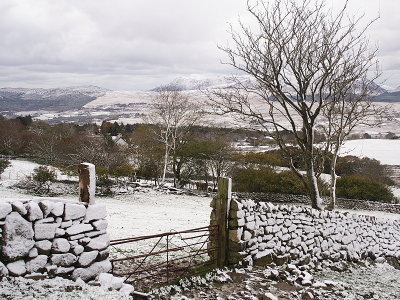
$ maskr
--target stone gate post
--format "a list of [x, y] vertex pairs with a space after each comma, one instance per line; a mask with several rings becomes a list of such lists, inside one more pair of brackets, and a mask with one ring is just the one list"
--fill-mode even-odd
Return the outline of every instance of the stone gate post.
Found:
[[218, 184], [218, 192], [216, 196], [213, 201], [214, 203], [214, 214], [215, 222], [218, 226], [218, 234], [216, 240], [217, 247], [216, 260], [217, 267], [222, 267], [227, 265], [228, 261], [228, 251], [229, 253], [228, 244], [229, 233], [228, 224], [228, 217], [230, 206], [232, 187], [232, 182], [231, 178], [220, 178]]
[[95, 167], [93, 164], [89, 163], [81, 163], [79, 166], [79, 197], [81, 202], [91, 205], [95, 205], [96, 176], [95, 171]]

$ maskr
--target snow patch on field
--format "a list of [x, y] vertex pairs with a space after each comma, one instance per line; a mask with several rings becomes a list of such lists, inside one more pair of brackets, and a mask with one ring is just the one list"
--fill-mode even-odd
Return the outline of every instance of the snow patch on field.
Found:
[[103, 96], [99, 97], [95, 100], [86, 104], [83, 108], [90, 108], [101, 107], [103, 110], [105, 105], [108, 107], [114, 105], [144, 103], [149, 104], [152, 100], [156, 94], [155, 92], [131, 91], [107, 91]]
[[24, 160], [10, 160], [11, 164], [8, 168], [6, 168], [4, 172], [0, 175], [2, 180], [9, 181], [16, 181], [25, 179], [26, 177], [31, 175], [34, 169], [41, 165], [38, 164], [33, 162], [32, 162]]
[[[3, 185], [8, 186], [15, 184], [19, 181], [26, 179], [29, 176], [31, 176], [35, 168], [41, 166], [40, 164], [25, 160], [13, 159], [10, 160], [11, 164], [8, 168], [7, 167], [0, 176], [1, 182]], [[77, 181], [79, 180], [78, 176], [70, 176], [63, 174], [58, 168], [52, 168], [55, 170], [58, 180], [66, 180]]]
[[344, 144], [340, 153], [341, 156], [350, 155], [361, 157], [366, 157], [373, 158], [379, 160], [382, 164], [393, 165], [400, 165], [400, 140], [376, 139], [361, 139], [359, 140], [349, 140]]

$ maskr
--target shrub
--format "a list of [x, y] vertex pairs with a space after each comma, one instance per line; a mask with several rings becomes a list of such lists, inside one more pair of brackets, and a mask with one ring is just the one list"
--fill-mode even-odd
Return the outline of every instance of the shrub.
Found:
[[285, 171], [278, 173], [271, 168], [267, 167], [257, 169], [253, 168], [243, 169], [238, 169], [234, 172], [233, 179], [234, 185], [233, 187], [236, 192], [267, 192], [291, 194], [305, 194], [306, 191], [300, 179], [291, 171]]
[[267, 166], [265, 165], [274, 166], [286, 166], [288, 165], [284, 158], [277, 152], [279, 151], [271, 150], [273, 151], [259, 152], [252, 152], [241, 154], [243, 153], [236, 154], [233, 159], [237, 162], [243, 165], [262, 165]]
[[387, 188], [387, 186], [373, 179], [360, 176], [356, 175], [351, 175], [349, 176], [344, 176], [340, 177], [337, 181], [337, 188], [336, 192], [338, 197], [354, 199], [366, 200], [384, 202], [390, 202], [394, 201], [394, 196], [392, 192]]
[[385, 166], [381, 164], [378, 160], [369, 158], [367, 157], [359, 158], [355, 156], [349, 156], [339, 157], [337, 162], [336, 171], [337, 175], [342, 176], [348, 176], [353, 175], [365, 177], [380, 182], [384, 184], [393, 185], [394, 183], [389, 174]]
[[96, 183], [97, 188], [100, 194], [103, 195], [107, 195], [109, 196], [114, 194], [112, 190], [112, 186], [114, 185], [114, 181], [107, 175], [101, 175], [97, 174]]
[[38, 193], [49, 193], [50, 191], [50, 185], [51, 183], [56, 181], [56, 175], [55, 171], [46, 166], [39, 166], [33, 170], [32, 179], [35, 183], [36, 185], [35, 192]]
[[126, 163], [119, 165], [111, 169], [110, 174], [111, 175], [117, 177], [125, 177], [134, 178], [135, 174], [135, 170], [132, 164]]

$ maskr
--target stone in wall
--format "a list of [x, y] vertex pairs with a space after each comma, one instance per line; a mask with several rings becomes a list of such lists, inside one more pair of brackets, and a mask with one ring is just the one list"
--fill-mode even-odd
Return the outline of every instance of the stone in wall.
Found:
[[77, 261], [77, 257], [74, 254], [70, 253], [65, 253], [61, 254], [55, 254], [51, 255], [50, 260], [52, 264], [58, 266], [67, 267], [71, 266]]
[[43, 213], [39, 206], [36, 202], [32, 201], [30, 201], [27, 206], [28, 214], [28, 219], [29, 221], [33, 221], [41, 219], [43, 219]]
[[105, 249], [109, 246], [110, 240], [108, 235], [106, 234], [99, 236], [92, 239], [91, 240], [87, 245], [87, 249], [92, 250], [101, 250]]
[[48, 256], [46, 255], [40, 255], [26, 262], [26, 269], [28, 273], [33, 273], [38, 272], [44, 269], [45, 265], [46, 265], [48, 260]]
[[55, 253], [66, 253], [70, 251], [71, 245], [69, 241], [67, 239], [63, 238], [57, 238], [53, 240], [52, 247], [52, 251]]
[[80, 278], [85, 281], [88, 281], [95, 278], [98, 274], [102, 273], [106, 273], [110, 271], [112, 267], [110, 261], [106, 260], [102, 261], [93, 263], [92, 265], [86, 268], [78, 268], [74, 270], [72, 275], [72, 279], [77, 280], [75, 279]]
[[78, 262], [79, 266], [84, 267], [86, 267], [93, 263], [98, 256], [99, 255], [99, 251], [92, 251], [88, 252], [85, 252], [81, 254], [78, 260]]
[[0, 203], [0, 220], [5, 218], [9, 213], [11, 213], [12, 210], [12, 206], [8, 203]]
[[5, 223], [3, 229], [3, 240], [2, 255], [6, 261], [10, 261], [18, 259], [27, 256], [29, 252], [35, 243], [33, 239], [34, 233], [32, 228], [32, 224], [26, 220], [17, 213], [12, 211], [5, 219]]
[[0, 276], [6, 276], [10, 273], [9, 272], [6, 266], [1, 262], [0, 263]]
[[41, 240], [43, 241], [38, 241], [35, 243], [35, 247], [37, 248], [39, 253], [42, 254], [48, 254], [50, 251], [52, 246], [52, 242], [51, 242], [47, 240]]
[[71, 220], [75, 220], [84, 217], [86, 213], [86, 208], [84, 205], [80, 204], [71, 203], [67, 203], [65, 204], [64, 219], [66, 221]]
[[35, 240], [49, 240], [54, 238], [55, 237], [55, 233], [58, 226], [58, 224], [50, 223], [51, 224], [43, 223], [39, 223], [37, 221], [34, 227], [35, 235]]
[[[12, 204], [11, 202], [12, 210], [17, 212], [21, 215], [24, 216], [28, 213], [27, 209], [24, 204], [20, 201], [14, 201]], [[1, 220], [1, 215], [0, 218]]]
[[26, 272], [26, 268], [25, 261], [23, 260], [17, 260], [19, 261], [12, 262], [7, 264], [7, 268], [10, 274], [14, 276], [21, 276], [25, 274]]

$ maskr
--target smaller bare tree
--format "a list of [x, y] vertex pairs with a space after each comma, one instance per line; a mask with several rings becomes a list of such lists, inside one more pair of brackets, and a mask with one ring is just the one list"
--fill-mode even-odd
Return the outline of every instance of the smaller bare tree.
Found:
[[[340, 87], [335, 87], [335, 92], [327, 103], [323, 106], [322, 113], [325, 118], [325, 122], [318, 127], [323, 133], [326, 139], [323, 146], [324, 159], [328, 159], [330, 172], [330, 199], [326, 209], [333, 210], [336, 205], [336, 180], [337, 182], [336, 168], [337, 160], [342, 146], [354, 129], [356, 127], [360, 125], [372, 126], [376, 126], [382, 123], [387, 116], [390, 106], [377, 106], [372, 102], [374, 93], [378, 86], [371, 81], [364, 78], [364, 80], [359, 81], [357, 85], [351, 86], [344, 85]], [[379, 72], [375, 74], [378, 76]]]
[[177, 148], [177, 144], [183, 141], [188, 135], [191, 128], [198, 123], [202, 115], [202, 113], [198, 105], [190, 101], [189, 96], [175, 86], [170, 85], [160, 87], [157, 91], [152, 108], [152, 112], [145, 118], [147, 122], [154, 125], [154, 132], [158, 140], [164, 144], [164, 163], [161, 184], [165, 183], [165, 179], [170, 155], [174, 155]]

